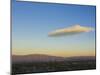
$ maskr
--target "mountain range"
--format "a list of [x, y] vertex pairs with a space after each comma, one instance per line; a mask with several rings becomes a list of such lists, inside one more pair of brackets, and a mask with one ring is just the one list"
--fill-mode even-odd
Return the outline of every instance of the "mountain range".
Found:
[[60, 61], [80, 61], [91, 60], [95, 60], [96, 59], [95, 56], [79, 56], [71, 57], [67, 57], [53, 56], [41, 54], [32, 54], [30, 55], [12, 55], [12, 62], [17, 62], [15, 63], [20, 62], [49, 62], [52, 61], [50, 62], [57, 61], [59, 62]]

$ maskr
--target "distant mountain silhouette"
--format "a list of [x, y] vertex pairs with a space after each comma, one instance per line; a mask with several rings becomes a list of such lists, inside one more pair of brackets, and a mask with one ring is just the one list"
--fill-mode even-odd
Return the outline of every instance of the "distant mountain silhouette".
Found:
[[56, 61], [64, 61], [66, 59], [62, 57], [52, 56], [40, 54], [34, 54], [32, 55], [13, 55], [12, 57], [12, 61], [15, 62], [19, 62], [23, 61], [26, 62], [43, 62]]
[[95, 60], [95, 57], [93, 56], [84, 56], [70, 57], [63, 57], [53, 56], [41, 54], [33, 54], [29, 55], [12, 55], [12, 62], [17, 62], [15, 63], [22, 62], [46, 62], [59, 61], [76, 61], [89, 60]]

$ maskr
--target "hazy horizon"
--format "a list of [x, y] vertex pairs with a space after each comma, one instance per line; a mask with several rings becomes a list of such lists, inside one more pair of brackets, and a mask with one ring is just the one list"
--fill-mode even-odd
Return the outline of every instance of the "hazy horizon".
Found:
[[[48, 55], [65, 57], [78, 56], [95, 56], [95, 28], [96, 20], [95, 18], [96, 10], [95, 6], [85, 6], [68, 4], [57, 4], [49, 3], [27, 2], [15, 2], [15, 0], [13, 0], [12, 9], [12, 55], [21, 55], [40, 54], [44, 54]], [[80, 27], [79, 31], [76, 30], [78, 32], [85, 28], [85, 29], [89, 29], [89, 27], [94, 29], [94, 31], [91, 31], [73, 35], [74, 32], [68, 32], [67, 36], [63, 36], [59, 37], [60, 36], [54, 37], [56, 36], [52, 37], [48, 36], [49, 33], [61, 29], [61, 30], [65, 29], [69, 27], [74, 27], [69, 30], [75, 30], [75, 28], [74, 28], [75, 25], [79, 25]]]

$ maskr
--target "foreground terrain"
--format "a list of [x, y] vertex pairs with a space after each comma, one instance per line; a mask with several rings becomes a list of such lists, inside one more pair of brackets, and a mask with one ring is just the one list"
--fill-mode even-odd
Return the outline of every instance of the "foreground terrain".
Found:
[[96, 64], [94, 60], [90, 60], [92, 61], [69, 61], [55, 62], [40, 62], [36, 63], [38, 62], [33, 63], [35, 62], [31, 63], [22, 63], [14, 64], [13, 62], [12, 69], [12, 74], [18, 74], [33, 73], [47, 72], [51, 72], [64, 71], [69, 71], [78, 70], [82, 70], [95, 69], [96, 68]]
[[58, 62], [55, 58], [55, 60], [52, 60], [48, 61], [50, 60], [46, 61], [33, 61], [25, 62], [25, 60], [23, 61], [12, 62], [12, 74], [15, 75], [13, 74], [18, 74], [33, 73], [37, 73], [46, 72], [50, 72], [65, 71], [70, 71], [79, 70], [83, 70], [96, 69], [96, 62], [94, 58], [89, 58], [91, 59], [87, 58], [88, 59], [84, 58], [83, 60], [83, 57], [79, 57], [75, 58], [70, 58], [70, 59], [69, 61], [66, 57], [66, 61], [65, 59], [61, 60], [60, 61], [61, 57]]

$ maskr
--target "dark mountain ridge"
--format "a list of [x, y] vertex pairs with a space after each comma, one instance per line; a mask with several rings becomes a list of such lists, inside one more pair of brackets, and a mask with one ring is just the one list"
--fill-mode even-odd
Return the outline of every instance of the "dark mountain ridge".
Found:
[[12, 55], [12, 62], [17, 62], [15, 63], [20, 62], [48, 62], [59, 61], [57, 62], [62, 61], [80, 61], [91, 60], [95, 60], [95, 56], [82, 56], [68, 57], [63, 57], [57, 56], [53, 56], [42, 54], [33, 54], [29, 55]]

